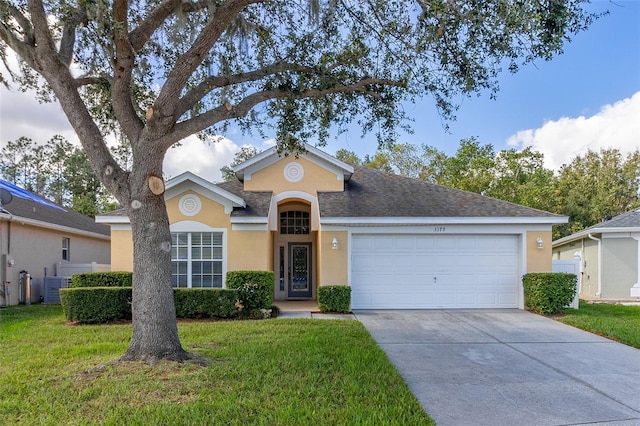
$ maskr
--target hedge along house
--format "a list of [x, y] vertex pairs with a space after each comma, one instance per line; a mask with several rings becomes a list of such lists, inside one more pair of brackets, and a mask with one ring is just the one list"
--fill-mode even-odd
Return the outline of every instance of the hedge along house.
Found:
[[580, 293], [580, 297], [599, 299], [619, 299], [640, 298], [640, 207], [553, 242], [553, 258], [560, 260], [580, 259], [582, 276]]
[[[172, 234], [172, 266], [174, 287], [222, 287], [227, 270], [274, 270], [274, 296], [276, 300], [295, 299], [315, 299], [318, 285], [350, 285], [352, 289], [352, 308], [523, 308], [521, 276], [526, 273], [551, 271], [551, 228], [553, 224], [566, 222], [568, 218], [471, 193], [347, 164], [309, 145], [299, 157], [280, 155], [272, 148], [235, 167], [236, 181], [214, 184], [187, 172], [167, 182], [165, 196]], [[112, 225], [112, 270], [132, 270], [132, 242], [128, 218], [121, 211], [98, 217], [99, 222]]]
[[[108, 264], [110, 257], [110, 244], [109, 227], [95, 223], [94, 219], [58, 205], [8, 182], [0, 179], [0, 191], [3, 203], [0, 207], [0, 306], [14, 305], [19, 303], [36, 302], [45, 295], [44, 278], [62, 274], [60, 270], [85, 265], [90, 267], [92, 263]], [[25, 283], [19, 281], [25, 277], [20, 271], [27, 271], [32, 277], [31, 285], [28, 292]]]

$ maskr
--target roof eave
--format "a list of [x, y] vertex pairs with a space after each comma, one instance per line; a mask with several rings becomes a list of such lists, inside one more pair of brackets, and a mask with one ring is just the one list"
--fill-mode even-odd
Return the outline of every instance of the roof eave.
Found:
[[590, 228], [579, 231], [571, 235], [556, 240], [552, 243], [552, 247], [556, 247], [579, 240], [586, 238], [591, 234], [592, 235], [596, 234], [600, 235], [604, 234], [627, 233], [640, 233], [640, 227], [597, 227], [593, 228]]
[[111, 239], [110, 235], [103, 234], [96, 232], [61, 225], [24, 217], [21, 216], [11, 215], [4, 213], [0, 213], [0, 218], [12, 222], [16, 222], [21, 224], [33, 226], [56, 231], [60, 231], [72, 234], [84, 236], [108, 241]]
[[443, 224], [522, 224], [552, 225], [566, 223], [569, 217], [562, 216], [540, 217], [502, 217], [499, 216], [495, 217], [320, 217], [320, 223], [324, 225], [341, 224], [387, 225], [420, 225]]

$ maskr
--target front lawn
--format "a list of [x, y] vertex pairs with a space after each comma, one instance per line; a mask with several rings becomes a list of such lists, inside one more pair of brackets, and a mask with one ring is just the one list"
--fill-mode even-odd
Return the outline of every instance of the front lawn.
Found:
[[640, 306], [630, 306], [607, 304], [588, 304], [581, 300], [578, 310], [572, 309], [567, 309], [566, 315], [556, 318], [562, 322], [576, 327], [620, 342], [633, 347], [640, 349]]
[[114, 360], [126, 350], [131, 333], [131, 325], [67, 326], [59, 306], [33, 306], [0, 309], [0, 424], [91, 425], [167, 425], [252, 424], [273, 425], [326, 424], [363, 425], [394, 424], [427, 425], [433, 424], [392, 365], [358, 321], [305, 320], [277, 320], [210, 322], [186, 322], [178, 324], [184, 348], [208, 359], [208, 366], [163, 362], [153, 367], [138, 363], [122, 363]]

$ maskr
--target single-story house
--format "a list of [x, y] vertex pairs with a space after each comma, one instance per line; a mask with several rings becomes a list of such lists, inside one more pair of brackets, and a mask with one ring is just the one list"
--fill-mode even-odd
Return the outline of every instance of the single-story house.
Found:
[[[14, 305], [20, 303], [39, 301], [43, 295], [43, 278], [57, 275], [61, 266], [93, 263], [108, 264], [110, 257], [110, 230], [108, 226], [96, 223], [94, 219], [58, 205], [6, 181], [0, 180], [1, 201], [0, 210], [0, 306]], [[35, 279], [29, 291], [20, 282], [22, 270], [27, 272]], [[30, 300], [26, 299], [30, 292]]]
[[553, 242], [553, 259], [565, 260], [575, 258], [581, 258], [581, 268], [582, 280], [580, 297], [611, 299], [624, 299], [640, 297], [640, 209], [635, 209]]
[[[565, 217], [471, 193], [347, 164], [308, 144], [300, 156], [281, 156], [274, 147], [233, 168], [237, 180], [215, 184], [188, 172], [167, 181], [165, 196], [173, 240], [173, 285], [183, 287], [223, 287], [226, 272], [236, 270], [269, 270], [275, 272], [274, 295], [276, 300], [315, 299], [318, 285], [349, 285], [352, 289], [352, 308], [523, 308], [521, 277], [524, 273], [551, 271], [551, 228], [553, 224], [567, 222]], [[112, 270], [132, 270], [132, 246], [129, 220], [121, 210], [97, 217], [98, 222], [109, 224], [112, 230]]]

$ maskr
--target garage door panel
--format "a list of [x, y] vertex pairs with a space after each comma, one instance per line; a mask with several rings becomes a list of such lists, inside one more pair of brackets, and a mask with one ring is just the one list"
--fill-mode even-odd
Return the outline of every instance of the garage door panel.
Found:
[[518, 262], [518, 240], [517, 236], [485, 235], [400, 235], [389, 234], [377, 235], [353, 235], [351, 272], [352, 302], [353, 309], [381, 308], [492, 308], [496, 307], [513, 308], [518, 306], [519, 283]]

